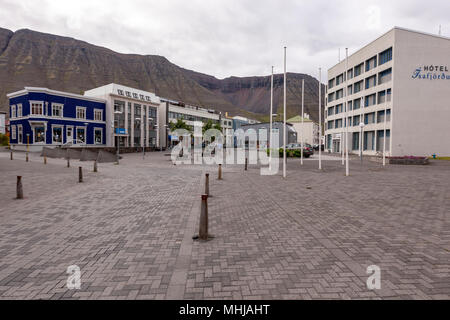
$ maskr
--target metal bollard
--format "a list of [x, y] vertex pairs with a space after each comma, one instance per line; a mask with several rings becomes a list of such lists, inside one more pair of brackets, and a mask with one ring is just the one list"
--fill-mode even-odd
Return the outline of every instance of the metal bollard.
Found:
[[27, 151], [26, 156], [26, 162], [29, 162], [29, 155]]
[[219, 164], [218, 175], [218, 180], [222, 180], [223, 179], [222, 174], [222, 164]]
[[82, 167], [79, 167], [79, 183], [82, 183], [83, 181]]
[[17, 176], [17, 199], [23, 199], [23, 194], [22, 179], [21, 181], [22, 177], [23, 176]]
[[47, 163], [47, 158], [48, 157], [44, 156], [44, 165], [48, 164]]
[[245, 161], [245, 171], [248, 171], [248, 158], [246, 158]]
[[202, 199], [201, 208], [200, 222], [199, 231], [199, 239], [202, 240], [208, 240], [208, 205], [207, 203], [208, 195], [202, 195], [201, 198]]
[[67, 158], [67, 168], [70, 168], [70, 158]]
[[13, 160], [13, 151], [11, 151], [10, 154], [10, 160]]
[[96, 159], [94, 162], [94, 165], [93, 172], [96, 173], [98, 172], [97, 163]]
[[210, 195], [209, 188], [209, 173], [206, 173], [205, 176], [205, 194], [209, 196]]

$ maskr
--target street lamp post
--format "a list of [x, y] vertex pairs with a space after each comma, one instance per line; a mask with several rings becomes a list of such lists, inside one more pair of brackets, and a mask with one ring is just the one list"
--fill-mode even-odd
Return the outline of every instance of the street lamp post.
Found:
[[[116, 156], [117, 160], [117, 164], [119, 164], [120, 152], [119, 147], [120, 149], [120, 135], [119, 137], [120, 132], [118, 132], [116, 133], [117, 137], [117, 146], [116, 150], [117, 150]], [[117, 125], [117, 129], [119, 129], [120, 123], [120, 118], [119, 120], [120, 115], [124, 112], [120, 111], [115, 111], [114, 114], [117, 115], [118, 115]], [[113, 125], [114, 127], [114, 124]]]
[[273, 89], [274, 71], [274, 67], [272, 66], [271, 85], [271, 93], [270, 112], [270, 124], [269, 143], [270, 147], [269, 152], [269, 163], [270, 169], [271, 171], [272, 159], [272, 143], [273, 137], [272, 133], [273, 129]]
[[363, 140], [363, 130], [365, 125], [364, 122], [360, 122], [360, 156], [361, 166], [363, 162], [363, 150], [362, 150], [364, 145]]

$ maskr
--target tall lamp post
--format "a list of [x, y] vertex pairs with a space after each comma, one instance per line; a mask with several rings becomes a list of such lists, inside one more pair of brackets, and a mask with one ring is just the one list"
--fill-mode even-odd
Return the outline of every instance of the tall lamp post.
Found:
[[119, 134], [121, 133], [117, 131], [119, 131], [120, 123], [120, 115], [124, 113], [121, 111], [115, 111], [114, 114], [117, 115], [117, 130], [116, 134], [117, 138], [117, 149], [116, 147], [117, 153], [116, 152], [117, 160], [117, 164], [119, 164], [120, 152], [120, 137]]
[[321, 92], [321, 68], [319, 68], [319, 170], [322, 170], [322, 160], [321, 156], [322, 142], [322, 115], [321, 104], [322, 104], [321, 97], [322, 99]]
[[273, 136], [272, 132], [273, 128], [273, 89], [274, 71], [274, 67], [272, 66], [271, 85], [271, 93], [270, 112], [270, 124], [269, 143], [270, 147], [269, 152], [269, 163], [270, 169], [271, 171], [272, 159], [272, 144]]
[[287, 165], [286, 158], [287, 135], [287, 130], [286, 126], [287, 122], [286, 107], [287, 101], [286, 97], [287, 93], [287, 85], [286, 60], [286, 52], [287, 48], [285, 46], [284, 48], [284, 99], [283, 103], [284, 107], [284, 115], [283, 136], [283, 144], [284, 142], [283, 151], [283, 177], [285, 178], [287, 177], [286, 166]]
[[360, 156], [361, 166], [363, 162], [363, 149], [364, 145], [363, 140], [363, 131], [365, 124], [364, 122], [360, 122]]

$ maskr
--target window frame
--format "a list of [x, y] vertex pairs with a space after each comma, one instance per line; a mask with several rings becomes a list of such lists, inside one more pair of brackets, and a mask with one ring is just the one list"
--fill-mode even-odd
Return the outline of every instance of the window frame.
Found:
[[[52, 144], [59, 145], [59, 144], [63, 144], [64, 139], [64, 125], [52, 125], [51, 131], [52, 135]], [[54, 139], [54, 129], [55, 129], [57, 128], [61, 129], [61, 141], [59, 142], [55, 142]], [[52, 115], [53, 113], [53, 108], [52, 110]]]
[[[52, 103], [51, 106], [51, 116], [55, 118], [63, 118], [64, 104], [56, 103]], [[54, 115], [54, 111], [59, 109], [60, 113], [60, 115]]]
[[[93, 138], [94, 145], [103, 145], [103, 128], [99, 127], [94, 127], [93, 132], [94, 135]], [[101, 142], [99, 143], [97, 143], [95, 138], [96, 136], [96, 131], [100, 131], [101, 133], [100, 138], [101, 136]]]
[[10, 109], [11, 113], [11, 118], [16, 118], [17, 115], [16, 110], [16, 105], [11, 105], [11, 111]]
[[[103, 121], [103, 110], [101, 109], [95, 108], [94, 111], [94, 121]], [[97, 119], [97, 115], [100, 114], [100, 119]]]
[[[44, 102], [42, 101], [30, 101], [30, 115], [37, 116], [44, 116]], [[34, 113], [34, 109], [33, 105], [40, 105], [41, 107], [42, 113]]]
[[[87, 109], [86, 107], [78, 106], [76, 108], [76, 119], [83, 120], [87, 120], [87, 114], [86, 109]], [[80, 111], [83, 110], [84, 116], [84, 118], [79, 117], [79, 111]]]

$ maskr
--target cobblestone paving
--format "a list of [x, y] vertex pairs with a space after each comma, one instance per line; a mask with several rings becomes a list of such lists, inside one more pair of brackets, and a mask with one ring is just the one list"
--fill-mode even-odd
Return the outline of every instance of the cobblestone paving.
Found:
[[[49, 159], [47, 165], [35, 154], [27, 164], [23, 153], [17, 153], [11, 162], [8, 153], [0, 153], [0, 299], [369, 299], [450, 299], [450, 162], [437, 162], [425, 167], [388, 166], [384, 170], [379, 164], [366, 162], [361, 166], [357, 160], [351, 162], [351, 177], [344, 178], [344, 170], [339, 161], [324, 161], [324, 171], [317, 170], [317, 161], [306, 161], [302, 168], [297, 160], [289, 160], [288, 178], [260, 176], [258, 166], [250, 166], [246, 173], [241, 166], [224, 166], [224, 181], [218, 181], [215, 167], [175, 166], [161, 153], [147, 154], [145, 161], [141, 155], [126, 155], [119, 166], [99, 163], [99, 173], [92, 173], [92, 162], [71, 161], [71, 168], [66, 168], [65, 160]], [[211, 172], [211, 197], [208, 201], [211, 233], [216, 237], [208, 242], [194, 242], [191, 237], [197, 232], [204, 172]], [[377, 264], [381, 269], [381, 290], [368, 291], [366, 267]], [[81, 290], [67, 290], [67, 268], [70, 264], [81, 267]], [[14, 200], [16, 175], [23, 175], [25, 200]], [[78, 166], [84, 167], [84, 183], [78, 183]]]

